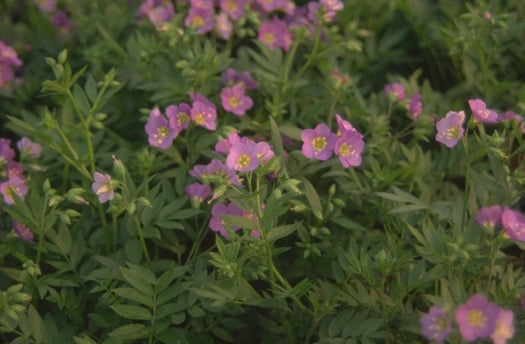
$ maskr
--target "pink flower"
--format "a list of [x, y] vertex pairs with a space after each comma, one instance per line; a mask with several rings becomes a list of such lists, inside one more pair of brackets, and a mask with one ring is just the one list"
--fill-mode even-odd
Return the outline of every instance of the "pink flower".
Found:
[[339, 137], [335, 143], [334, 148], [335, 153], [339, 158], [342, 164], [346, 168], [353, 166], [359, 166], [361, 163], [361, 153], [364, 147], [364, 142], [361, 134], [355, 131], [347, 131], [340, 137]]
[[241, 172], [249, 172], [255, 170], [259, 165], [259, 161], [257, 157], [256, 143], [250, 140], [246, 142], [239, 141], [232, 146], [228, 155], [226, 159], [226, 166], [234, 170]]
[[303, 140], [302, 151], [304, 156], [311, 159], [315, 158], [319, 160], [325, 160], [329, 159], [332, 153], [335, 143], [337, 139], [337, 135], [331, 133], [327, 125], [322, 123], [317, 125], [315, 129], [306, 129], [301, 132], [301, 139]]
[[455, 316], [462, 338], [466, 341], [473, 341], [479, 338], [488, 338], [493, 332], [496, 326], [496, 322], [500, 309], [496, 304], [489, 302], [482, 294], [476, 294], [470, 298], [467, 302], [455, 311]]
[[233, 28], [233, 26], [231, 22], [230, 22], [226, 13], [222, 12], [222, 13], [218, 14], [215, 19], [215, 29], [216, 31], [223, 39], [228, 40], [230, 39]]
[[215, 146], [215, 152], [219, 154], [227, 155], [230, 151], [233, 145], [239, 142], [240, 142], [240, 138], [236, 131], [231, 131], [227, 139], [224, 139], [217, 142]]
[[257, 3], [265, 12], [270, 13], [270, 12], [284, 8], [286, 6], [287, 2], [286, 0], [256, 0]]
[[271, 22], [265, 22], [260, 25], [258, 35], [258, 40], [264, 43], [272, 50], [277, 47], [279, 47], [286, 51], [287, 51], [292, 43], [292, 36], [286, 25], [286, 23], [275, 16]]
[[255, 144], [255, 149], [257, 158], [261, 164], [263, 164], [267, 162], [275, 156], [275, 154], [273, 150], [270, 145], [266, 142], [259, 142]]
[[190, 115], [195, 124], [199, 126], [203, 127], [211, 131], [216, 130], [216, 123], [215, 121], [217, 116], [215, 106], [212, 107], [205, 103], [201, 101], [194, 101], [192, 106]]
[[29, 228], [23, 224], [15, 220], [13, 220], [13, 226], [15, 234], [21, 239], [27, 242], [33, 243], [34, 235], [30, 228]]
[[[242, 210], [236, 206], [232, 203], [226, 205], [217, 203], [213, 205], [211, 212], [212, 216], [209, 223], [209, 228], [216, 232], [219, 232], [222, 236], [227, 237], [229, 236], [228, 230], [225, 226], [226, 222], [220, 218], [221, 215], [231, 215], [242, 216], [243, 214]], [[239, 227], [234, 226], [230, 228], [234, 230], [239, 230]]]
[[186, 194], [193, 200], [197, 202], [198, 203], [200, 203], [207, 199], [211, 194], [211, 188], [210, 186], [198, 183], [194, 183], [189, 185], [185, 188], [185, 190]]
[[513, 338], [515, 329], [513, 322], [514, 315], [512, 310], [505, 310], [501, 309], [496, 320], [496, 325], [494, 331], [490, 336], [494, 344], [505, 344], [508, 339]]
[[422, 104], [421, 97], [419, 93], [415, 93], [410, 99], [409, 105], [408, 109], [411, 115], [414, 122], [417, 121], [417, 120], [419, 116], [422, 112]]
[[253, 80], [249, 72], [249, 71], [238, 72], [232, 68], [229, 68], [221, 74], [222, 82], [224, 85], [231, 86], [236, 85], [240, 85], [245, 89], [251, 90], [252, 89], [256, 89], [259, 87], [258, 83]]
[[61, 35], [65, 35], [67, 34], [72, 30], [73, 26], [70, 20], [68, 15], [65, 11], [61, 10], [61, 11], [56, 12], [53, 16], [51, 20], [52, 24], [57, 28]]
[[420, 319], [422, 329], [422, 333], [428, 340], [433, 341], [440, 343], [444, 341], [451, 331], [451, 324], [446, 314], [443, 309], [437, 306], [432, 306], [428, 313], [424, 314]]
[[436, 124], [437, 129], [436, 140], [437, 141], [444, 144], [450, 148], [454, 147], [462, 136], [464, 132], [464, 130], [462, 126], [465, 118], [464, 111], [456, 112], [451, 111], [446, 114], [446, 117], [438, 121]]
[[189, 124], [191, 120], [191, 109], [189, 105], [185, 103], [182, 103], [178, 105], [171, 105], [166, 108], [166, 115], [169, 121], [169, 126], [173, 131], [178, 132], [188, 128]]
[[227, 185], [231, 184], [241, 186], [241, 182], [234, 170], [225, 165], [223, 162], [217, 159], [212, 159], [207, 165], [199, 164], [194, 166], [189, 172], [190, 175], [206, 183], [211, 182], [216, 182]]
[[26, 184], [24, 179], [20, 177], [15, 175], [10, 178], [6, 181], [0, 184], [0, 192], [3, 195], [5, 203], [10, 205], [15, 203], [14, 197], [15, 193], [23, 202], [28, 191], [28, 188]]
[[22, 65], [22, 61], [18, 58], [17, 54], [14, 49], [7, 45], [2, 41], [0, 41], [0, 88], [9, 83], [14, 79], [14, 72], [12, 67], [18, 67]]
[[238, 116], [245, 115], [246, 111], [252, 108], [253, 102], [250, 97], [245, 95], [244, 88], [240, 85], [236, 85], [232, 87], [226, 87], [222, 89], [221, 94], [222, 105], [225, 110], [230, 112]]
[[25, 137], [22, 138], [22, 139], [17, 142], [17, 146], [23, 157], [29, 156], [33, 158], [39, 158], [41, 155], [42, 147], [40, 144], [32, 142], [29, 138]]
[[145, 126], [145, 130], [148, 135], [148, 139], [149, 143], [152, 147], [158, 147], [162, 149], [168, 149], [172, 144], [174, 139], [178, 136], [179, 132], [172, 129], [169, 124], [168, 121], [160, 111], [157, 107], [151, 110], [150, 115], [148, 121]]
[[24, 179], [23, 174], [24, 170], [24, 166], [21, 164], [13, 160], [10, 160], [6, 168], [5, 173], [6, 177], [9, 179], [15, 176], [19, 177], [20, 179]]
[[404, 86], [400, 83], [391, 83], [393, 84], [388, 84], [384, 86], [384, 96], [387, 98], [392, 101], [398, 101], [398, 102], [402, 101], [406, 98]]
[[154, 25], [157, 30], [162, 30], [164, 23], [170, 22], [174, 15], [174, 7], [171, 1], [167, 1], [160, 5], [155, 7], [148, 12], [147, 15], [152, 24]]
[[210, 5], [205, 7], [197, 7], [192, 4], [192, 5], [184, 22], [186, 27], [190, 27], [196, 30], [197, 34], [204, 34], [213, 30], [214, 25], [213, 14], [213, 7], [210, 0]]
[[110, 200], [114, 199], [114, 188], [111, 177], [109, 175], [100, 173], [95, 171], [94, 176], [94, 181], [92, 184], [92, 189], [99, 198], [100, 203], [105, 203]]
[[525, 241], [525, 216], [518, 211], [514, 211], [505, 206], [501, 216], [501, 220], [505, 233], [510, 239], [518, 241]]
[[34, 2], [42, 13], [52, 13], [56, 11], [56, 4], [57, 0], [34, 0]]
[[11, 140], [2, 138], [0, 140], [0, 167], [7, 165], [10, 161], [14, 159], [15, 155], [15, 151], [11, 148]]
[[494, 111], [487, 109], [486, 104], [480, 99], [470, 99], [468, 102], [473, 115], [475, 121], [483, 123], [493, 123], [497, 122], [498, 118], [498, 114]]
[[244, 14], [244, 6], [247, 2], [247, 0], [220, 0], [220, 8], [222, 9], [223, 13], [227, 14], [231, 19], [236, 21], [237, 20], [241, 18]]
[[[338, 128], [337, 135], [341, 136], [348, 132], [353, 132], [358, 133], [356, 129], [353, 127], [351, 123], [345, 120], [338, 114], [336, 114], [336, 120]], [[362, 136], [360, 133], [359, 136], [360, 134], [362, 138]]]
[[494, 206], [480, 208], [476, 214], [476, 222], [481, 226], [493, 229], [501, 223], [501, 219], [502, 211], [501, 207], [498, 205], [492, 205]]

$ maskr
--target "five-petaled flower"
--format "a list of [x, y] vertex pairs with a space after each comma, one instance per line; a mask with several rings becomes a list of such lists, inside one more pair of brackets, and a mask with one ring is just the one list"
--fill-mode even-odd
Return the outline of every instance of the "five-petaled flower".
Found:
[[209, 222], [209, 226], [213, 231], [218, 232], [225, 237], [229, 236], [228, 228], [235, 230], [239, 230], [240, 228], [236, 226], [228, 226], [225, 220], [221, 219], [221, 215], [232, 215], [241, 216], [243, 215], [243, 211], [232, 203], [226, 205], [218, 203], [213, 205], [211, 212], [212, 216]]
[[225, 110], [230, 112], [238, 116], [245, 115], [247, 110], [251, 109], [253, 105], [253, 101], [250, 97], [245, 95], [244, 87], [240, 85], [235, 85], [232, 87], [226, 87], [222, 89], [221, 94], [222, 105]]
[[16, 235], [24, 241], [32, 243], [34, 238], [34, 233], [27, 226], [20, 222], [15, 220], [13, 220], [13, 228]]
[[502, 211], [501, 207], [498, 205], [494, 205], [489, 207], [483, 207], [478, 210], [476, 214], [476, 221], [478, 225], [492, 229], [496, 229], [494, 228], [501, 223], [501, 219]]
[[94, 172], [94, 181], [92, 185], [92, 189], [99, 198], [100, 203], [105, 203], [110, 200], [114, 199], [114, 188], [112, 180], [110, 175], [99, 173], [101, 172]]
[[457, 112], [449, 111], [446, 115], [446, 117], [440, 120], [436, 124], [437, 131], [436, 137], [436, 141], [440, 142], [444, 144], [449, 148], [454, 147], [462, 136], [464, 132], [464, 130], [462, 126], [465, 119], [464, 111]]
[[483, 123], [494, 123], [498, 121], [498, 114], [494, 111], [487, 108], [485, 103], [480, 99], [470, 99], [468, 102], [473, 116], [475, 121]]
[[158, 108], [154, 108], [151, 112], [147, 122], [145, 126], [145, 130], [148, 135], [148, 140], [150, 145], [154, 147], [158, 147], [164, 149], [168, 149], [172, 145], [173, 141], [178, 135], [179, 132], [175, 130], [169, 125], [168, 120], [160, 111]]
[[444, 341], [451, 331], [451, 323], [446, 314], [442, 308], [437, 306], [432, 306], [428, 313], [424, 314], [420, 319], [422, 330], [422, 334], [429, 340], [434, 341], [440, 343]]
[[469, 298], [465, 304], [455, 310], [455, 315], [456, 321], [459, 327], [460, 333], [463, 339], [467, 341], [473, 341], [479, 338], [488, 338], [494, 331], [496, 327], [496, 320], [501, 309], [495, 304], [490, 302], [481, 294], [476, 294]]
[[301, 132], [301, 138], [303, 142], [302, 148], [302, 152], [304, 156], [311, 159], [314, 158], [324, 161], [331, 157], [334, 146], [337, 139], [337, 135], [332, 133], [326, 124], [321, 123], [317, 125], [315, 129], [306, 129]]
[[364, 147], [364, 142], [361, 134], [356, 131], [347, 131], [340, 137], [339, 137], [335, 143], [334, 148], [335, 153], [339, 158], [342, 164], [346, 168], [353, 166], [359, 166], [361, 163], [361, 153]]
[[0, 184], [0, 192], [3, 195], [5, 204], [14, 204], [15, 200], [14, 195], [16, 194], [18, 198], [23, 201], [28, 191], [28, 187], [25, 183], [25, 179], [17, 175], [13, 175], [6, 181]]
[[525, 216], [521, 213], [517, 211], [512, 210], [507, 207], [505, 207], [501, 215], [501, 221], [506, 235], [512, 240], [521, 241], [525, 242]]

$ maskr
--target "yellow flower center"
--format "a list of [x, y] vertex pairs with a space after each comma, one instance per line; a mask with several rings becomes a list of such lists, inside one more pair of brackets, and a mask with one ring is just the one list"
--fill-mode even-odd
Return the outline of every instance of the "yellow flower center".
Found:
[[185, 113], [184, 112], [180, 112], [177, 117], [178, 124], [181, 125], [186, 123], [190, 120], [188, 115]]
[[498, 321], [497, 320], [495, 329], [492, 336], [494, 338], [510, 338], [513, 336], [513, 332], [509, 326], [502, 321]]
[[100, 194], [108, 192], [112, 190], [112, 186], [110, 181], [108, 180], [106, 180], [100, 188], [96, 191], [96, 195], [100, 195]]
[[203, 125], [205, 122], [204, 115], [203, 113], [199, 113], [195, 115], [195, 119], [194, 120], [197, 125]]
[[326, 138], [324, 137], [316, 137], [312, 142], [312, 146], [315, 150], [320, 151], [324, 149], [326, 147], [327, 143]]
[[229, 105], [234, 108], [238, 107], [240, 103], [239, 99], [237, 98], [239, 97], [233, 96], [228, 99], [228, 101]]
[[237, 10], [237, 6], [235, 2], [233, 1], [227, 1], [226, 6], [227, 10], [231, 12], [233, 12]]
[[351, 154], [351, 152], [355, 152], [354, 153], [356, 152], [352, 150], [352, 146], [346, 143], [342, 143], [339, 149], [340, 154], [344, 157], [345, 157]]
[[251, 161], [250, 157], [246, 154], [242, 154], [238, 159], [237, 162], [237, 167], [240, 168], [245, 168], [249, 166]]
[[163, 127], [159, 127], [157, 130], [157, 135], [159, 138], [160, 139], [166, 138], [168, 136], [169, 132], [168, 128], [164, 126]]
[[196, 28], [199, 28], [203, 26], [204, 24], [204, 19], [202, 17], [198, 16], [194, 16], [191, 21], [192, 26]]
[[265, 33], [263, 37], [264, 42], [268, 44], [273, 44], [271, 43], [275, 42], [275, 37], [273, 33]]
[[477, 327], [481, 327], [485, 324], [486, 320], [486, 318], [481, 310], [476, 309], [471, 311], [470, 311], [467, 316], [467, 321], [470, 326]]
[[448, 128], [445, 133], [445, 136], [449, 139], [455, 139], [459, 137], [460, 132], [458, 127], [454, 126], [455, 127]]

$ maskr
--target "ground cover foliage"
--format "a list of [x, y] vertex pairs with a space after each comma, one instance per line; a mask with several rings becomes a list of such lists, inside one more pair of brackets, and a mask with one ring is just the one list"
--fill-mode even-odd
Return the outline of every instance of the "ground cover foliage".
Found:
[[316, 343], [323, 344], [461, 342], [525, 343], [525, 203], [524, 123], [520, 113], [525, 113], [525, 7], [522, 1], [390, 0], [358, 1], [256, 1], [0, 0], [0, 226], [0, 343]]

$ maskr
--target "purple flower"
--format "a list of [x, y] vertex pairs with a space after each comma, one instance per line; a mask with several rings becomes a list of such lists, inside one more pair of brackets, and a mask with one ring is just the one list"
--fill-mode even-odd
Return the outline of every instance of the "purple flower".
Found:
[[480, 208], [476, 214], [476, 221], [480, 226], [489, 228], [493, 229], [501, 223], [501, 219], [502, 211], [501, 207], [498, 205], [492, 205], [494, 206]]
[[301, 139], [303, 140], [302, 151], [304, 156], [311, 159], [315, 158], [319, 160], [325, 160], [329, 159], [332, 153], [335, 143], [337, 139], [337, 135], [330, 132], [329, 128], [326, 124], [322, 124], [317, 125], [315, 129], [306, 129], [301, 132]]
[[513, 322], [514, 315], [512, 310], [505, 310], [501, 309], [496, 320], [496, 325], [494, 331], [490, 336], [494, 344], [506, 344], [507, 340], [513, 337], [515, 329]]
[[517, 114], [516, 112], [510, 110], [498, 115], [498, 121], [514, 121], [521, 122], [523, 121], [523, 117]]
[[173, 18], [174, 14], [174, 7], [171, 1], [167, 1], [160, 5], [155, 7], [148, 12], [147, 15], [152, 24], [154, 25], [157, 30], [163, 30], [163, 24], [169, 22]]
[[69, 33], [72, 30], [73, 26], [69, 18], [67, 13], [65, 11], [61, 10], [61, 11], [56, 12], [53, 16], [51, 20], [52, 24], [57, 28], [60, 33], [60, 34], [65, 35]]
[[22, 65], [22, 61], [18, 57], [17, 53], [14, 49], [7, 45], [2, 41], [0, 41], [0, 88], [14, 79], [14, 72], [12, 67], [18, 67]]
[[109, 175], [100, 173], [95, 171], [94, 176], [94, 181], [92, 184], [92, 189], [99, 198], [100, 203], [105, 203], [110, 200], [114, 199], [114, 188], [111, 177]]
[[449, 111], [446, 115], [446, 117], [438, 121], [436, 124], [437, 129], [436, 140], [437, 141], [444, 144], [450, 148], [454, 147], [462, 136], [464, 132], [464, 130], [462, 126], [465, 118], [464, 111], [457, 112]]
[[56, 4], [57, 0], [34, 0], [34, 2], [42, 13], [52, 13], [56, 11]]
[[256, 0], [257, 3], [265, 12], [270, 13], [270, 12], [284, 8], [286, 5], [287, 0]]
[[222, 105], [225, 110], [230, 112], [238, 116], [245, 115], [246, 111], [252, 108], [253, 102], [250, 97], [245, 95], [244, 88], [240, 85], [236, 85], [232, 87], [226, 87], [222, 89], [221, 93], [221, 97]]
[[207, 165], [199, 164], [194, 166], [189, 172], [190, 175], [202, 181], [207, 182], [211, 181], [218, 182], [224, 184], [233, 184], [239, 186], [243, 185], [239, 179], [234, 170], [225, 165], [223, 162], [217, 159], [212, 159]]
[[15, 204], [14, 197], [14, 193], [23, 201], [28, 191], [28, 187], [25, 183], [25, 179], [15, 175], [10, 178], [6, 181], [0, 184], [0, 192], [3, 195], [5, 204]]
[[148, 135], [148, 140], [150, 145], [154, 147], [158, 147], [162, 149], [168, 149], [172, 144], [174, 139], [178, 136], [179, 132], [172, 129], [169, 124], [168, 121], [160, 111], [157, 107], [151, 110], [150, 115], [147, 122], [145, 126], [145, 130]]
[[448, 318], [443, 309], [437, 306], [432, 306], [428, 312], [420, 318], [420, 321], [422, 329], [422, 333], [428, 340], [433, 341], [440, 343], [444, 341], [449, 334], [451, 330], [451, 324]]
[[333, 11], [335, 12], [343, 10], [344, 6], [343, 2], [342, 2], [338, 0], [319, 0], [319, 3], [324, 7], [326, 11]]
[[191, 108], [187, 103], [182, 103], [178, 105], [171, 105], [166, 108], [166, 115], [169, 121], [169, 127], [175, 132], [179, 132], [187, 128], [188, 128], [189, 124], [191, 120]]
[[251, 76], [249, 71], [238, 72], [232, 68], [229, 68], [221, 74], [222, 82], [224, 85], [231, 86], [238, 84], [244, 88], [249, 90], [253, 89], [257, 89], [259, 86], [257, 82], [255, 82]]
[[236, 21], [237, 20], [241, 18], [244, 14], [244, 6], [247, 1], [245, 0], [220, 0], [220, 8], [222, 9], [223, 13], [227, 14], [231, 19]]
[[230, 22], [226, 13], [222, 12], [223, 13], [218, 14], [215, 19], [215, 29], [218, 34], [225, 40], [229, 40], [231, 37], [233, 26], [231, 22]]
[[[341, 136], [348, 132], [353, 132], [358, 133], [356, 129], [353, 127], [351, 123], [345, 120], [338, 114], [336, 114], [336, 120], [338, 128], [337, 135]], [[360, 134], [362, 138], [362, 136], [360, 133], [359, 136]]]
[[286, 51], [287, 51], [292, 43], [292, 36], [286, 25], [286, 23], [275, 16], [272, 21], [262, 23], [259, 27], [258, 40], [264, 43], [272, 50], [277, 47], [279, 47]]
[[10, 161], [14, 159], [15, 155], [15, 151], [11, 148], [11, 140], [2, 138], [0, 140], [0, 167], [7, 165]]
[[237, 143], [240, 142], [240, 138], [236, 131], [231, 131], [227, 139], [224, 139], [217, 142], [215, 146], [215, 152], [219, 154], [227, 155], [230, 151], [232, 146]]
[[422, 104], [421, 97], [419, 93], [415, 93], [410, 99], [408, 109], [411, 115], [414, 122], [417, 121], [417, 120], [419, 116], [422, 112]]
[[500, 309], [496, 304], [490, 302], [481, 294], [476, 294], [470, 298], [464, 305], [456, 309], [455, 314], [456, 321], [459, 327], [460, 333], [462, 337], [465, 341], [473, 341], [479, 338], [488, 338], [493, 332], [495, 328], [497, 319]]
[[200, 203], [207, 199], [211, 194], [211, 188], [210, 186], [198, 183], [194, 183], [189, 185], [185, 188], [185, 190], [186, 194], [193, 200], [197, 202], [198, 203]]
[[[220, 215], [231, 215], [242, 216], [243, 213], [241, 209], [236, 206], [232, 203], [226, 205], [217, 203], [213, 205], [211, 212], [213, 217], [210, 219], [209, 226], [213, 231], [218, 232], [224, 237], [228, 237], [229, 235], [227, 228], [225, 226], [226, 222], [220, 218]], [[238, 230], [240, 227], [234, 226], [230, 227], [234, 230]]]
[[255, 144], [255, 149], [257, 158], [259, 162], [263, 164], [267, 162], [275, 156], [275, 154], [273, 150], [270, 145], [266, 142], [259, 142]]
[[213, 14], [213, 7], [210, 0], [210, 6], [205, 8], [193, 6], [193, 3], [184, 22], [186, 27], [190, 27], [196, 30], [197, 34], [204, 34], [213, 30], [214, 25]]
[[33, 158], [39, 158], [41, 155], [42, 147], [40, 144], [32, 142], [29, 138], [25, 137], [22, 138], [22, 139], [17, 142], [17, 146], [23, 157], [29, 156]]
[[21, 164], [13, 160], [10, 160], [8, 164], [5, 171], [5, 175], [8, 179], [13, 177], [16, 176], [20, 178], [20, 179], [24, 179], [23, 174], [24, 170], [24, 166]]
[[498, 118], [498, 114], [494, 111], [487, 109], [486, 104], [480, 99], [470, 99], [468, 102], [473, 115], [475, 121], [483, 123], [493, 123], [497, 122]]
[[518, 241], [525, 241], [525, 216], [518, 211], [514, 211], [506, 207], [505, 207], [502, 213], [501, 218], [502, 223], [505, 233], [510, 239]]
[[197, 102], [198, 101], [205, 104], [205, 105], [214, 109], [215, 111], [216, 109], [216, 107], [214, 103], [209, 100], [203, 95], [199, 93], [190, 93], [190, 96], [193, 102]]
[[355, 131], [347, 131], [340, 137], [339, 137], [335, 143], [334, 148], [335, 153], [339, 158], [342, 164], [346, 168], [353, 166], [359, 166], [361, 163], [361, 153], [364, 147], [364, 142], [361, 134]]
[[392, 101], [398, 101], [398, 102], [402, 101], [406, 98], [404, 86], [400, 83], [391, 83], [393, 84], [388, 84], [384, 86], [384, 91], [383, 89], [384, 95], [385, 97]]
[[212, 107], [205, 103], [201, 101], [194, 101], [190, 112], [191, 118], [195, 123], [197, 125], [205, 128], [211, 131], [216, 130], [216, 123], [215, 121], [217, 116], [215, 106]]
[[32, 243], [34, 238], [34, 235], [32, 231], [28, 227], [21, 223], [15, 220], [13, 220], [13, 226], [15, 234], [24, 241]]
[[254, 170], [258, 167], [259, 163], [257, 156], [256, 145], [254, 141], [243, 142], [239, 141], [232, 146], [228, 155], [226, 159], [226, 166], [234, 170], [241, 172], [249, 172]]

